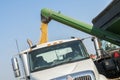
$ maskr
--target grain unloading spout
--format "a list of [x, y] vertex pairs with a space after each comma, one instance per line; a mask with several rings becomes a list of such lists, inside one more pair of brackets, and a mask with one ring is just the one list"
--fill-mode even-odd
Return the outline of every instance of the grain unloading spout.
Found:
[[106, 31], [104, 31], [95, 27], [93, 27], [93, 26], [77, 20], [70, 17], [64, 15], [59, 12], [56, 12], [52, 10], [45, 8], [41, 10], [41, 17], [42, 15], [41, 20], [42, 22], [47, 23], [51, 20], [54, 20], [69, 26], [76, 29], [84, 32], [97, 37], [101, 39], [106, 40], [117, 45], [120, 45], [120, 36], [110, 32]]

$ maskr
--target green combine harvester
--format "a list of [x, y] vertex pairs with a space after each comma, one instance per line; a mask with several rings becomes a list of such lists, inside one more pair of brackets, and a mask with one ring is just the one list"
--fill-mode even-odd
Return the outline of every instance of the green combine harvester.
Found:
[[41, 18], [42, 22], [47, 23], [49, 23], [50, 20], [54, 20], [69, 26], [76, 29], [84, 32], [97, 37], [103, 40], [104, 40], [108, 41], [112, 43], [120, 46], [120, 35], [112, 33], [113, 32], [106, 31], [93, 26], [86, 23], [84, 23], [75, 19], [72, 18], [64, 15], [59, 12], [56, 12], [52, 10], [45, 8], [41, 10]]

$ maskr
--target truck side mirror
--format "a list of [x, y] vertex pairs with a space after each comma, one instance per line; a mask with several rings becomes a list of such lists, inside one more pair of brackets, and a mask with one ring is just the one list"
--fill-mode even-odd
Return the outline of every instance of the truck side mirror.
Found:
[[11, 59], [13, 69], [15, 77], [20, 77], [20, 72], [19, 68], [18, 61], [16, 57], [15, 57]]

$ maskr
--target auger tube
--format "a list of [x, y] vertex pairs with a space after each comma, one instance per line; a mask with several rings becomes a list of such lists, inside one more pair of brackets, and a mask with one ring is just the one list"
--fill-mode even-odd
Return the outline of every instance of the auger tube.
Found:
[[93, 27], [93, 26], [80, 21], [64, 15], [59, 12], [56, 12], [52, 10], [45, 8], [41, 10], [41, 21], [45, 23], [49, 23], [50, 20], [54, 20], [69, 26], [78, 30], [82, 31], [91, 35], [93, 35], [101, 39], [108, 41], [112, 43], [120, 46], [120, 36], [110, 32], [106, 31], [104, 31], [95, 27]]

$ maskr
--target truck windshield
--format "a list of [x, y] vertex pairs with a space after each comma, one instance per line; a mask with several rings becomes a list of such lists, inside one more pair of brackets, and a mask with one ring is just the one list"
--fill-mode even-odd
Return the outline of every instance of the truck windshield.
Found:
[[28, 54], [30, 67], [30, 71], [33, 72], [45, 69], [47, 68], [51, 68], [56, 66], [65, 64], [77, 61], [88, 58], [89, 56], [84, 47], [84, 46], [80, 40], [74, 40], [76, 41], [72, 41], [59, 44], [55, 45], [42, 48], [40, 48], [36, 50], [32, 51]]

